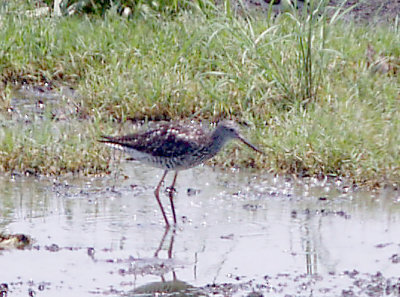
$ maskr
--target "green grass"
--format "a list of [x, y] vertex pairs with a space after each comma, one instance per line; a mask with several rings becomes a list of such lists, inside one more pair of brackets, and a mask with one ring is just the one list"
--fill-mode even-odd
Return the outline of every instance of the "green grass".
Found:
[[[0, 67], [3, 84], [0, 99], [2, 129], [0, 133], [0, 162], [2, 171], [21, 171], [30, 170], [42, 174], [59, 174], [70, 172], [97, 174], [107, 172], [111, 153], [96, 141], [99, 135], [120, 132], [119, 124], [131, 120], [151, 120], [188, 118], [214, 120], [227, 117], [247, 122], [249, 127], [245, 133], [257, 144], [265, 149], [267, 156], [258, 156], [242, 148], [239, 154], [234, 144], [213, 160], [215, 164], [226, 166], [250, 166], [279, 173], [295, 173], [301, 175], [334, 175], [346, 177], [358, 183], [377, 185], [398, 182], [400, 177], [400, 100], [399, 74], [373, 73], [367, 66], [365, 50], [370, 43], [377, 52], [398, 59], [400, 55], [400, 34], [398, 25], [388, 24], [379, 26], [359, 25], [314, 16], [308, 19], [303, 15], [284, 14], [274, 18], [243, 16], [237, 17], [210, 9], [204, 10], [191, 8], [172, 15], [166, 15], [151, 11], [139, 13], [127, 20], [110, 10], [104, 17], [88, 16], [30, 18], [17, 13], [2, 13], [0, 39]], [[50, 112], [38, 123], [24, 124], [16, 122], [10, 114], [12, 92], [11, 81], [22, 82], [22, 79], [36, 85], [51, 81], [55, 86], [70, 85], [81, 94], [73, 99], [62, 99], [56, 108], [63, 111], [69, 103], [77, 108], [68, 114], [69, 121], [53, 119]]]

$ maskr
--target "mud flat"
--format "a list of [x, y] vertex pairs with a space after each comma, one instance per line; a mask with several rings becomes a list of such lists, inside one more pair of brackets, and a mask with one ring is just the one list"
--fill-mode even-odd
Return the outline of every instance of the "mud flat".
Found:
[[162, 218], [153, 195], [153, 189], [162, 172], [131, 162], [122, 167], [123, 173], [104, 178], [78, 179], [50, 179], [16, 176], [10, 180], [8, 176], [1, 179], [0, 203], [2, 211], [1, 221], [3, 233], [28, 235], [33, 243], [24, 249], [5, 249], [1, 251], [2, 269], [0, 273], [2, 296], [151, 296], [157, 292], [163, 292], [167, 295], [198, 296], [314, 296], [400, 296], [400, 283], [398, 274], [400, 262], [400, 232], [398, 228], [400, 217], [400, 196], [397, 190], [382, 190], [378, 192], [367, 192], [355, 189], [339, 180], [331, 181], [311, 179], [303, 181], [266, 176], [244, 171], [223, 172], [204, 167], [186, 171], [178, 182], [176, 204], [179, 221], [177, 229], [165, 231]]

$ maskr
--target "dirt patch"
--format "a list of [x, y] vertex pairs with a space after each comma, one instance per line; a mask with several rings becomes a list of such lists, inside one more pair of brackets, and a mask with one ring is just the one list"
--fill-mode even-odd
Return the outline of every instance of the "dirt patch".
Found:
[[[400, 14], [400, 1], [396, 0], [384, 0], [380, 1], [370, 0], [329, 0], [329, 7], [342, 7], [343, 10], [353, 7], [350, 11], [346, 13], [344, 18], [349, 21], [354, 20], [358, 22], [369, 22], [373, 21], [374, 23], [387, 22], [394, 22]], [[270, 4], [271, 1], [265, 0], [245, 0], [244, 3], [246, 3], [249, 8], [259, 11], [268, 12], [270, 8], [275, 12], [283, 10], [283, 1], [275, 1], [274, 4]], [[297, 0], [298, 6], [300, 9], [303, 5], [303, 0]]]
[[[368, 21], [387, 22], [391, 22], [398, 18], [400, 14], [400, 1], [396, 0], [383, 0], [379, 1], [373, 0], [347, 0], [344, 5], [345, 9], [355, 5], [355, 6], [349, 13], [347, 19], [353, 19], [357, 21]], [[331, 0], [332, 5], [337, 6], [341, 5], [342, 1], [340, 0]]]

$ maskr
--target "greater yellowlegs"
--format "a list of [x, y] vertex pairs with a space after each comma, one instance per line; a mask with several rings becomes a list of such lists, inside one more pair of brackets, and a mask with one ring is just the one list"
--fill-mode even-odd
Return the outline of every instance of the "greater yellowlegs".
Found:
[[206, 130], [202, 125], [195, 123], [171, 122], [164, 122], [157, 124], [146, 130], [133, 134], [113, 137], [109, 136], [105, 136], [99, 141], [130, 154], [136, 160], [157, 168], [165, 169], [163, 175], [154, 192], [156, 198], [167, 226], [169, 226], [169, 222], [159, 196], [160, 188], [169, 170], [175, 172], [171, 187], [169, 189], [169, 196], [174, 223], [177, 223], [173, 197], [173, 192], [177, 177], [179, 171], [194, 167], [215, 156], [221, 149], [225, 143], [231, 139], [237, 139], [256, 151], [263, 154], [264, 153], [241, 136], [234, 122], [230, 121], [223, 121], [218, 123], [217, 127], [212, 131]]

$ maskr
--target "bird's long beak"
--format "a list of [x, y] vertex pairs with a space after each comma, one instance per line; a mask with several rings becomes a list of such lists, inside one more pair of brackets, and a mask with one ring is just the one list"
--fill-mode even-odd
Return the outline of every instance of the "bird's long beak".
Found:
[[238, 139], [252, 149], [257, 152], [263, 155], [265, 155], [265, 153], [252, 144], [244, 138], [240, 136], [239, 135]]

